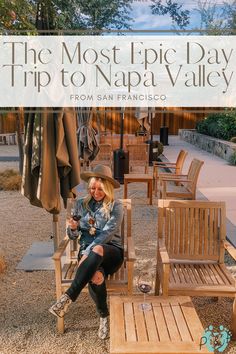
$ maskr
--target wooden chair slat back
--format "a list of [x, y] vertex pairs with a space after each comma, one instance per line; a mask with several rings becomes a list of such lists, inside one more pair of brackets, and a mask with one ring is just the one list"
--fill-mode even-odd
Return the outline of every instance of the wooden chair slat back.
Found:
[[188, 153], [186, 150], [180, 150], [179, 154], [176, 161], [176, 174], [181, 174], [184, 162]]
[[149, 157], [149, 144], [127, 144], [127, 151], [129, 151], [129, 160], [142, 161], [147, 162]]
[[165, 244], [170, 258], [179, 259], [191, 259], [224, 261], [224, 247], [223, 242], [226, 236], [225, 220], [226, 216], [225, 211], [225, 202], [220, 202], [198, 201], [193, 200], [189, 201], [159, 200], [158, 203], [158, 238], [165, 238]]
[[148, 139], [147, 136], [129, 136], [128, 143], [129, 144], [144, 144], [147, 139]]
[[[116, 135], [112, 135], [112, 146], [113, 150], [119, 149], [120, 147], [120, 135], [114, 136]], [[127, 135], [123, 135], [123, 149], [126, 149], [126, 145], [128, 144], [129, 139]]]
[[126, 249], [127, 243], [127, 238], [130, 237], [131, 237], [131, 199], [121, 199], [119, 200], [123, 203], [124, 209], [124, 215], [121, 226], [121, 234], [122, 244], [124, 248], [125, 249]]
[[97, 155], [95, 160], [106, 161], [106, 160], [109, 161], [111, 160], [112, 148], [111, 144], [105, 143], [107, 144], [103, 143], [105, 144], [99, 144], [99, 147], [100, 149]]
[[101, 135], [100, 138], [100, 144], [108, 144], [112, 145], [112, 135], [108, 134], [110, 135]]
[[201, 168], [204, 163], [205, 162], [197, 159], [193, 159], [190, 165], [188, 172], [188, 179], [192, 181], [191, 182], [187, 182], [186, 185], [186, 186], [190, 192], [194, 195], [195, 195], [198, 178]]

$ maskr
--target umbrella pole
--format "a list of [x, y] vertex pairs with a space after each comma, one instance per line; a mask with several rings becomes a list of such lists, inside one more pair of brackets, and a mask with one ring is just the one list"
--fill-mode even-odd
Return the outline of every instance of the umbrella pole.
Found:
[[150, 107], [148, 107], [148, 119], [150, 123], [150, 128], [151, 142], [153, 142], [153, 121], [152, 123], [153, 119], [152, 112]]
[[124, 132], [124, 109], [125, 108], [121, 107], [120, 118], [120, 150], [123, 150], [123, 146]]
[[58, 247], [59, 243], [59, 229], [58, 220], [58, 216], [57, 214], [53, 214], [53, 233], [54, 247], [54, 251], [56, 251]]

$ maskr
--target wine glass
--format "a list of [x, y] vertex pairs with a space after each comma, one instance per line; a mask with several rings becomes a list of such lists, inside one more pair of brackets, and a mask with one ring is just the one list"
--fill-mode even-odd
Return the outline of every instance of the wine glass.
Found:
[[139, 309], [143, 311], [147, 311], [151, 310], [152, 307], [151, 304], [146, 301], [146, 294], [150, 292], [152, 290], [154, 281], [154, 274], [149, 271], [142, 271], [138, 277], [137, 284], [138, 289], [144, 294], [143, 297], [143, 304], [142, 302], [139, 306]]
[[71, 218], [71, 215], [75, 205], [74, 205], [75, 203], [73, 198], [69, 198], [67, 199], [66, 212], [66, 218], [69, 219]]
[[67, 200], [66, 217], [67, 221], [68, 221], [72, 218], [77, 221], [75, 215], [75, 199], [72, 198], [68, 198]]
[[[71, 229], [71, 218], [73, 218], [73, 220], [79, 222], [81, 216], [76, 214], [75, 203], [75, 199], [71, 198], [68, 198], [67, 200], [66, 219], [66, 228], [69, 226]], [[78, 236], [77, 235], [73, 237], [73, 235], [70, 235], [71, 243], [71, 251], [77, 251], [78, 247], [78, 239], [77, 241]]]

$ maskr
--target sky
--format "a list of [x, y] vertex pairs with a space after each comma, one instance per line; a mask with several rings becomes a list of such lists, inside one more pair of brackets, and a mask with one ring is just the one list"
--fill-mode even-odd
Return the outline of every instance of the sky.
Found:
[[[149, 0], [133, 0], [132, 9], [132, 16], [135, 20], [132, 25], [132, 29], [143, 29], [147, 30], [148, 29], [152, 30], [163, 29], [172, 29], [173, 26], [169, 15], [163, 16], [159, 16], [151, 14], [150, 4], [153, 3]], [[183, 0], [178, 2], [183, 5], [183, 9], [186, 9], [190, 11], [190, 24], [187, 29], [199, 28], [200, 24], [200, 16], [196, 10], [198, 1], [196, 0]], [[218, 4], [219, 8], [222, 4], [224, 0], [214, 0], [214, 3]]]

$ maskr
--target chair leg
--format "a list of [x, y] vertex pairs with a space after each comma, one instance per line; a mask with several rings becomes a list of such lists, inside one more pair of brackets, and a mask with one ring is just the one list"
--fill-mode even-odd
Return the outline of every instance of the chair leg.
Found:
[[153, 190], [155, 190], [155, 175], [153, 173]]
[[154, 180], [154, 187], [155, 197], [157, 197], [157, 186], [158, 188], [157, 183], [157, 177], [155, 177]]
[[59, 333], [62, 334], [63, 334], [65, 329], [64, 322], [64, 318], [58, 318], [57, 321], [57, 328]]
[[[63, 334], [64, 332], [65, 327], [64, 324], [64, 317], [60, 318], [58, 316], [57, 321], [57, 329], [60, 334]], [[60, 285], [58, 283], [56, 286], [56, 295], [57, 293], [56, 297], [57, 301], [59, 300], [63, 293]], [[57, 264], [56, 267], [57, 269]]]
[[124, 180], [124, 199], [127, 199], [128, 189], [127, 191], [127, 186], [128, 184], [127, 180]]
[[155, 295], [158, 295], [156, 296], [160, 295], [160, 282], [158, 274], [156, 277], [155, 288]]
[[233, 304], [232, 320], [232, 327], [231, 325], [232, 333], [232, 340], [236, 340], [236, 296], [235, 296]]
[[134, 266], [133, 262], [127, 262], [128, 278], [128, 286], [127, 291], [128, 295], [132, 295], [133, 293], [133, 270]]
[[152, 205], [152, 180], [149, 184], [148, 182], [149, 188], [149, 193], [150, 205]]

